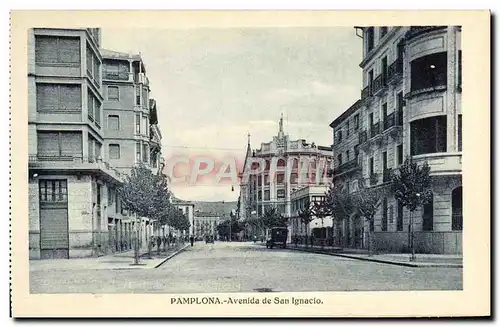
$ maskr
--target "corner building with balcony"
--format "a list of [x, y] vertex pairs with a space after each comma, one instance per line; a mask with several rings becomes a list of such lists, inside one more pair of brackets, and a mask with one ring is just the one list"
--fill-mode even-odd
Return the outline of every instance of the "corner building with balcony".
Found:
[[[268, 208], [275, 207], [283, 215], [292, 219], [298, 219], [292, 217], [291, 202], [291, 196], [293, 192], [306, 186], [326, 185], [331, 171], [332, 150], [330, 146], [320, 146], [313, 143], [307, 143], [305, 139], [292, 140], [283, 130], [283, 117], [280, 118], [278, 134], [270, 142], [262, 143], [260, 149], [252, 151], [249, 138], [242, 176], [248, 175], [248, 181], [243, 178], [240, 187], [240, 216], [242, 220], [253, 217], [262, 217]], [[260, 168], [258, 164], [251, 159], [256, 158], [265, 161], [265, 167]], [[289, 242], [291, 239], [291, 235], [297, 231], [291, 229], [288, 234]], [[261, 230], [250, 232], [253, 234], [265, 232]], [[272, 166], [276, 171], [273, 177]]]
[[[132, 168], [138, 164], [142, 164], [151, 169], [156, 174], [159, 168], [161, 152], [161, 132], [158, 126], [158, 121], [156, 100], [150, 98], [150, 88], [145, 65], [140, 55], [101, 49], [103, 61], [102, 66], [103, 108], [105, 125], [104, 140], [105, 157], [107, 161], [123, 174], [130, 174]], [[115, 189], [111, 189], [108, 198], [108, 226], [110, 247], [114, 252], [131, 249], [132, 235], [136, 228], [137, 219], [121, 207], [120, 200], [117, 196]], [[154, 233], [153, 221], [143, 216], [140, 227], [139, 244], [146, 245], [145, 240]]]
[[101, 75], [102, 58], [100, 52], [100, 29], [30, 29], [28, 40], [28, 119], [29, 159], [28, 163], [29, 181], [29, 258], [36, 259], [82, 257], [106, 253], [108, 249], [107, 208], [108, 191], [118, 185], [124, 177], [104, 159], [103, 149], [105, 133], [102, 106], [103, 101]]
[[[356, 178], [361, 178], [368, 187], [387, 187], [390, 169], [397, 169], [409, 155], [418, 163], [427, 162], [431, 169], [433, 200], [414, 213], [415, 244], [417, 253], [462, 254], [462, 124], [461, 97], [461, 28], [456, 26], [429, 26], [383, 27], [361, 27], [363, 42], [363, 59], [360, 66], [363, 70], [363, 88], [360, 99], [357, 103], [361, 127], [358, 133], [357, 150], [351, 150], [358, 153], [357, 163], [361, 168], [357, 177], [349, 180], [355, 188]], [[375, 232], [375, 247], [380, 250], [395, 252], [407, 251], [409, 247], [409, 212], [391, 196], [383, 199], [374, 224], [361, 223], [362, 239], [355, 243], [365, 247], [366, 232], [370, 229]], [[335, 135], [348, 132], [350, 118], [333, 126]], [[334, 146], [334, 157], [346, 154], [338, 146]], [[337, 169], [341, 169], [344, 161], [336, 160]], [[347, 114], [354, 122], [357, 113]]]

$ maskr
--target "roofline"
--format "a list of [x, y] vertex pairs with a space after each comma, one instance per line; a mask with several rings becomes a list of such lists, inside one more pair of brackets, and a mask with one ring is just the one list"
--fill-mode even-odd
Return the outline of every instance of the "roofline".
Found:
[[359, 99], [353, 104], [339, 116], [328, 125], [332, 128], [333, 128], [337, 127], [339, 124], [345, 120], [350, 116], [357, 110], [360, 108], [361, 100], [362, 99]]

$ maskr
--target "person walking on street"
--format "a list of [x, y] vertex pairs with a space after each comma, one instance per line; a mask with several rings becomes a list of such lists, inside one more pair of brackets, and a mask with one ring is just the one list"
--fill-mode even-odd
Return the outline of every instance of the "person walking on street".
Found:
[[194, 243], [194, 238], [192, 234], [190, 237], [190, 243], [192, 247]]

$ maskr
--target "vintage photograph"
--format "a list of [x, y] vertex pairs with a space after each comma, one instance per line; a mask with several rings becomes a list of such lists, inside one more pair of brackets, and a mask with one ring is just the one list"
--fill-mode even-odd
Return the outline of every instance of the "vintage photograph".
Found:
[[320, 12], [268, 12], [82, 11], [46, 12], [14, 12], [11, 21], [11, 301], [15, 316], [88, 317], [419, 317], [482, 315], [489, 314], [490, 269], [489, 138], [489, 55], [488, 12]]
[[462, 195], [461, 26], [355, 26], [349, 27], [197, 29], [193, 30], [96, 28], [31, 28], [28, 41], [29, 222], [30, 292], [35, 293], [170, 293], [435, 290], [462, 290]]

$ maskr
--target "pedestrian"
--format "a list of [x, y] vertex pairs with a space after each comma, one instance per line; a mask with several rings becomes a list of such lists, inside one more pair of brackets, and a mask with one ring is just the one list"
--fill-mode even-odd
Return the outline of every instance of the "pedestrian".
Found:
[[190, 241], [192, 247], [194, 244], [194, 236], [192, 235], [190, 237]]

